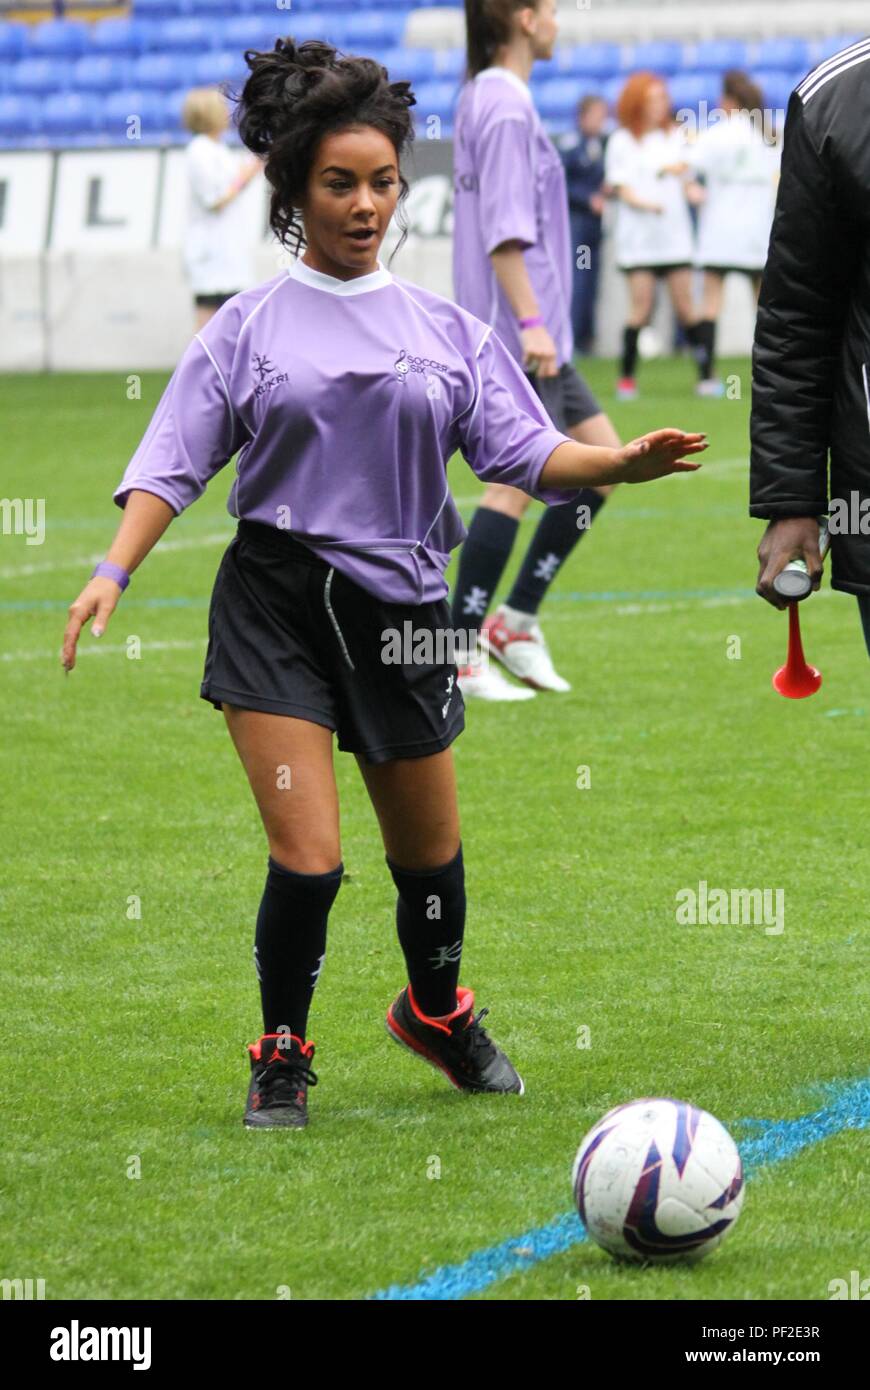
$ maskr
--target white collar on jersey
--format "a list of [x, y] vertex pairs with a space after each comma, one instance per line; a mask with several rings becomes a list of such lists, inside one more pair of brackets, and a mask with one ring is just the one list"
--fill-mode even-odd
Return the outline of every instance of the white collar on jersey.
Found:
[[481, 70], [476, 76], [475, 80], [497, 77], [503, 77], [515, 86], [531, 104], [532, 98], [528, 84], [510, 69], [500, 65], [496, 65]]
[[287, 271], [288, 276], [314, 288], [338, 295], [347, 296], [361, 294], [378, 289], [392, 282], [393, 276], [378, 259], [378, 269], [374, 272], [345, 281], [314, 269], [305, 264], [300, 256]]

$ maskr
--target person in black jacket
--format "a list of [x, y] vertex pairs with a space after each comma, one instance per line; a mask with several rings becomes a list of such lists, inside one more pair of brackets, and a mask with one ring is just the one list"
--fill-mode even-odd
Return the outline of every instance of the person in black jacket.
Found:
[[817, 518], [830, 510], [832, 587], [857, 595], [870, 652], [870, 140], [870, 40], [865, 38], [818, 66], [791, 94], [785, 127], [781, 181], [761, 292], [753, 355], [750, 514], [770, 522], [759, 548], [760, 569], [757, 592], [778, 609], [787, 605], [773, 589], [774, 578], [794, 558], [804, 559], [816, 590], [822, 575]]
[[[577, 109], [577, 131], [556, 142], [566, 172], [572, 242], [575, 254], [574, 279], [571, 315], [575, 349], [578, 354], [585, 355], [592, 351], [595, 332], [595, 312], [600, 272], [603, 209], [604, 159], [607, 138], [604, 129], [608, 111], [606, 100], [601, 96], [591, 93], [582, 99]], [[577, 249], [589, 247], [589, 266], [577, 266]]]

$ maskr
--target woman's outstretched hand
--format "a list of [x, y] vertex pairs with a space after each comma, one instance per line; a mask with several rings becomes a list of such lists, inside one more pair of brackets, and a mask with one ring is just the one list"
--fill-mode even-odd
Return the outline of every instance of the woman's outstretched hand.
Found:
[[703, 452], [708, 446], [706, 434], [687, 433], [676, 429], [662, 429], [648, 434], [624, 446], [619, 452], [619, 474], [612, 480], [628, 483], [639, 483], [654, 480], [674, 473], [696, 471], [701, 465], [689, 461], [685, 456]]

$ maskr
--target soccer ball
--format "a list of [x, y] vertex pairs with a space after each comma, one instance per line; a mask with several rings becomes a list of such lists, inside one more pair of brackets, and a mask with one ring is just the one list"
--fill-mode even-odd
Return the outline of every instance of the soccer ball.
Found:
[[744, 1197], [742, 1165], [734, 1140], [714, 1116], [689, 1104], [675, 1099], [647, 1098], [621, 1105], [608, 1112], [585, 1137], [578, 1150], [572, 1170], [573, 1192], [578, 1211], [590, 1237], [616, 1258], [637, 1262], [658, 1263], [699, 1260], [718, 1246], [736, 1222]]

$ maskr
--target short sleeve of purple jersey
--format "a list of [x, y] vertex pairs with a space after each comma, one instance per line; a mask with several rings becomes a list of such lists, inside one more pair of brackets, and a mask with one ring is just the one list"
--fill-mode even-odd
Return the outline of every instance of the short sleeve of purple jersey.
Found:
[[212, 357], [198, 338], [194, 338], [180, 360], [113, 497], [116, 504], [123, 508], [131, 491], [143, 490], [161, 497], [179, 514], [202, 494], [208, 482], [230, 459], [247, 436], [244, 427], [232, 411], [225, 380]]
[[533, 163], [530, 151], [530, 136], [528, 122], [515, 118], [501, 118], [481, 134], [478, 166], [480, 227], [486, 253], [489, 254], [504, 242], [516, 240], [527, 246], [535, 245], [537, 237], [534, 181], [530, 173]]
[[571, 502], [580, 491], [539, 487], [539, 477], [550, 454], [561, 444], [573, 441], [555, 428], [524, 373], [495, 333], [489, 332], [476, 359], [477, 387], [473, 402], [458, 422], [461, 452], [477, 476], [483, 480], [515, 487], [550, 505]]

